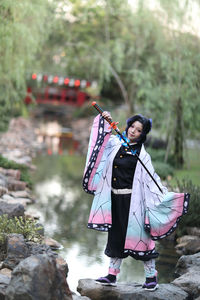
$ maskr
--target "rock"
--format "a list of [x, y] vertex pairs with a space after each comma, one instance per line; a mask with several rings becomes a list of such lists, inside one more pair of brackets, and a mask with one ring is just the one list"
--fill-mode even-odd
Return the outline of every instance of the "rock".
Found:
[[185, 235], [179, 238], [177, 238], [177, 242], [178, 244], [187, 243], [190, 241], [196, 240], [198, 238], [194, 235]]
[[7, 238], [7, 256], [3, 263], [4, 268], [8, 268], [13, 270], [18, 263], [29, 255], [29, 250], [25, 242], [23, 235], [19, 234], [9, 234]]
[[190, 235], [191, 235], [200, 237], [200, 228], [196, 227], [187, 227], [186, 230], [189, 236]]
[[1, 198], [4, 194], [8, 193], [8, 189], [3, 186], [0, 186], [0, 196]]
[[9, 286], [10, 278], [8, 276], [1, 274], [0, 275], [0, 299], [3, 300], [5, 299], [5, 295], [8, 284]]
[[56, 261], [58, 269], [60, 269], [65, 275], [67, 278], [69, 270], [67, 262], [61, 257], [59, 255], [56, 259]]
[[29, 156], [25, 156], [18, 158], [13, 158], [15, 157], [11, 158], [16, 161], [15, 162], [19, 164], [23, 164], [29, 166], [30, 162], [31, 164], [32, 158]]
[[40, 219], [41, 215], [40, 212], [35, 210], [36, 209], [31, 208], [27, 208], [27, 210], [25, 212], [25, 216], [28, 218], [36, 219], [36, 220]]
[[0, 201], [0, 215], [7, 214], [9, 217], [22, 216], [24, 215], [24, 206], [18, 203], [14, 204], [7, 203], [4, 201]]
[[8, 184], [7, 182], [8, 189], [12, 191], [25, 190], [26, 188], [27, 183], [23, 181], [16, 180], [11, 178], [8, 178]]
[[28, 245], [29, 251], [29, 255], [30, 255], [47, 254], [52, 257], [57, 258], [58, 256], [58, 254], [56, 252], [52, 251], [52, 249], [48, 246], [44, 244], [38, 244], [34, 242], [29, 242], [31, 241], [27, 242], [26, 243], [27, 247]]
[[[4, 268], [8, 268], [13, 270], [19, 262], [28, 257], [32, 255], [45, 254], [47, 254], [52, 257], [57, 258], [58, 254], [55, 252], [48, 246], [44, 244], [38, 244], [30, 241], [26, 242], [22, 234], [9, 234], [7, 238], [6, 253], [6, 257], [3, 262], [2, 267]], [[66, 270], [67, 266], [63, 266], [63, 270]], [[61, 265], [61, 261], [57, 261], [60, 262]]]
[[27, 190], [23, 190], [19, 191], [13, 191], [9, 192], [10, 195], [15, 198], [25, 198], [32, 199], [31, 195], [30, 194]]
[[7, 179], [5, 175], [4, 177], [4, 175], [0, 173], [0, 186], [5, 187], [3, 188], [7, 188]]
[[56, 250], [62, 247], [62, 245], [55, 240], [53, 239], [48, 237], [44, 237], [43, 243], [49, 246], [54, 250]]
[[189, 238], [188, 241], [183, 242], [180, 244], [176, 245], [176, 249], [177, 253], [182, 254], [186, 254], [186, 255], [198, 253], [200, 250], [200, 238], [195, 237], [193, 240], [190, 235], [191, 241]]
[[200, 296], [200, 271], [190, 270], [190, 271], [184, 274], [172, 282], [173, 284], [179, 287], [190, 295], [192, 298], [193, 299]]
[[44, 235], [45, 230], [43, 224], [39, 223], [38, 223], [36, 224], [35, 225], [36, 229], [37, 227], [37, 233], [41, 235], [41, 236], [45, 236]]
[[12, 271], [11, 270], [7, 268], [4, 268], [0, 270], [0, 274], [5, 275], [10, 278], [11, 278], [11, 275]]
[[115, 287], [107, 286], [103, 286], [99, 284], [95, 283], [95, 281], [91, 279], [83, 279], [79, 281], [77, 290], [82, 296], [86, 296], [94, 300], [133, 300], [131, 299], [138, 300], [167, 300], [165, 299], [181, 300], [188, 299], [188, 294], [182, 290], [178, 287], [172, 284], [160, 284], [158, 289], [152, 293], [143, 289], [141, 285], [137, 283], [120, 283]]
[[199, 271], [200, 269], [200, 252], [193, 255], [184, 255], [180, 257], [176, 265], [175, 272], [175, 274], [179, 276], [184, 274], [188, 272], [192, 269], [194, 271]]
[[24, 206], [25, 207], [28, 205], [26, 204], [31, 204], [32, 202], [32, 200], [27, 198], [15, 198], [8, 194], [4, 194], [1, 199], [4, 201], [6, 201], [6, 203], [15, 204], [19, 203], [20, 204]]
[[5, 169], [1, 167], [0, 168], [0, 173], [1, 173], [6, 176], [8, 177], [12, 177], [17, 180], [20, 180], [21, 175], [21, 171], [19, 170], [9, 169]]
[[200, 296], [200, 253], [198, 253], [193, 255], [183, 256], [179, 259], [177, 263], [175, 272], [177, 275], [181, 275], [179, 278], [175, 279], [172, 283], [181, 288], [189, 294], [191, 298], [192, 299], [197, 297]]
[[74, 293], [72, 293], [72, 299], [75, 300], [93, 300], [85, 296], [80, 296]]
[[14, 199], [11, 195], [7, 194], [5, 194], [0, 198], [3, 200], [9, 202], [10, 200], [10, 202]]
[[37, 300], [41, 299], [56, 300], [72, 300], [72, 296], [67, 284], [66, 280], [62, 273], [57, 269], [55, 259], [45, 254], [31, 256], [20, 262], [18, 266], [13, 270], [11, 280], [6, 291], [6, 300], [18, 300], [16, 299], [25, 300]]

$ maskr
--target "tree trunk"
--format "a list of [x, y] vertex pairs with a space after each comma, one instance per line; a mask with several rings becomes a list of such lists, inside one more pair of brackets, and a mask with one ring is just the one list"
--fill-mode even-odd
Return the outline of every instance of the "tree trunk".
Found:
[[176, 122], [175, 133], [175, 137], [174, 142], [175, 140], [174, 150], [175, 166], [179, 168], [183, 167], [184, 162], [183, 155], [183, 139], [184, 141], [183, 132], [183, 125], [182, 127], [183, 121], [183, 113], [182, 102], [181, 98], [179, 98], [176, 105]]
[[133, 111], [133, 109], [132, 104], [128, 95], [128, 93], [120, 77], [111, 65], [110, 68], [110, 69], [113, 76], [115, 78], [118, 85], [121, 91], [122, 95], [123, 98], [125, 103], [127, 106], [129, 117], [130, 115]]

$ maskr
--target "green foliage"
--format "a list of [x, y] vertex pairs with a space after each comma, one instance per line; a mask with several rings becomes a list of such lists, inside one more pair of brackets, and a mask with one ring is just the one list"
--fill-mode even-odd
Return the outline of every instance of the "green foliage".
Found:
[[29, 187], [32, 187], [32, 181], [29, 174], [29, 170], [28, 166], [21, 164], [19, 164], [13, 161], [11, 161], [6, 158], [4, 158], [1, 154], [0, 156], [0, 165], [2, 168], [9, 169], [13, 169], [20, 170], [21, 172], [21, 180], [27, 183]]
[[163, 149], [155, 149], [148, 147], [147, 150], [148, 148], [148, 153], [150, 154], [152, 161], [157, 161], [164, 162], [165, 152]]
[[[158, 1], [159, 18], [156, 11], [150, 10], [148, 6], [149, 1], [139, 1], [134, 10], [129, 1], [121, 1], [113, 0], [100, 2], [96, 0], [85, 1], [75, 0], [59, 0], [59, 6], [57, 24], [45, 48], [47, 54], [42, 61], [47, 68], [58, 68], [69, 74], [98, 80], [100, 87], [103, 87], [104, 97], [113, 97], [113, 103], [125, 102], [128, 108], [128, 113], [132, 114], [135, 110], [153, 119], [153, 126], [161, 131], [168, 144], [167, 151], [173, 153], [175, 163], [182, 166], [183, 140], [194, 134], [198, 134], [200, 127], [199, 83], [200, 73], [200, 46], [198, 37], [189, 32], [192, 27], [191, 16], [193, 0], [190, 7], [188, 0], [180, 4], [180, 1]], [[58, 60], [49, 65], [49, 58], [56, 54]], [[68, 18], [66, 18], [65, 6], [69, 7]], [[187, 24], [188, 32], [183, 31], [183, 25]], [[177, 31], [173, 28], [172, 24], [177, 24]], [[183, 109], [179, 109], [178, 102]], [[115, 91], [110, 93], [109, 89]]]
[[192, 181], [193, 184], [200, 187], [200, 179], [199, 181], [200, 175], [200, 171], [199, 148], [197, 143], [196, 146], [195, 145], [194, 149], [189, 149], [187, 153], [185, 155], [186, 159], [185, 160], [185, 164], [183, 169], [175, 170], [174, 175], [171, 181], [170, 180], [170, 184], [176, 187], [177, 182], [175, 181], [178, 179], [180, 181], [186, 178], [191, 181]]
[[186, 193], [186, 192], [190, 194], [190, 200], [188, 213], [181, 219], [178, 229], [178, 235], [180, 235], [187, 234], [186, 229], [186, 227], [200, 227], [200, 220], [199, 216], [200, 206], [200, 187], [193, 184], [190, 180], [185, 179], [181, 181], [177, 181], [177, 185], [180, 191]]
[[31, 241], [35, 241], [40, 242], [41, 240], [41, 235], [37, 232], [43, 228], [35, 226], [38, 222], [29, 218], [23, 218], [21, 215], [20, 217], [8, 218], [8, 215], [5, 214], [0, 216], [0, 243], [3, 244], [5, 243], [6, 235], [14, 233], [18, 234], [22, 234], [26, 240]]
[[157, 174], [163, 179], [168, 179], [166, 178], [170, 175], [171, 177], [174, 173], [174, 168], [168, 164], [163, 162], [156, 161], [154, 162], [153, 163], [154, 167]]
[[0, 4], [0, 35], [1, 39], [0, 48], [0, 131], [5, 130], [11, 116], [16, 107], [16, 103], [20, 104], [24, 99], [26, 87], [26, 77], [29, 70], [32, 72], [37, 67], [38, 63], [36, 56], [38, 50], [43, 44], [45, 42], [49, 32], [50, 26], [49, 20], [52, 20], [52, 13], [51, 6], [52, 6], [48, 0], [37, 0], [33, 1], [29, 0], [17, 0], [13, 1], [9, 0], [2, 0]]
[[[165, 158], [165, 149], [155, 149], [150, 147], [146, 148], [148, 149], [148, 153], [150, 154], [152, 161], [157, 162], [155, 161], [163, 162], [164, 164]], [[174, 165], [174, 160], [172, 155], [170, 155], [168, 159], [168, 163], [172, 168]]]
[[174, 173], [174, 169], [172, 165], [164, 162], [165, 154], [165, 150], [161, 149], [155, 149], [148, 147], [147, 150], [151, 157], [153, 165], [157, 174], [163, 179], [168, 179], [166, 178], [170, 175], [171, 177]]

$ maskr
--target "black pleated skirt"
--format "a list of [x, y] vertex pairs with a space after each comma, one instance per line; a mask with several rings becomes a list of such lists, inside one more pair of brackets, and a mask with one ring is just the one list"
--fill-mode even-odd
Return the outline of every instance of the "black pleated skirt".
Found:
[[130, 206], [131, 194], [117, 195], [113, 193], [111, 194], [112, 204], [112, 228], [109, 229], [108, 234], [108, 238], [106, 247], [105, 252], [106, 255], [110, 257], [126, 258], [129, 254], [125, 254], [124, 251], [124, 247], [127, 229], [129, 213]]

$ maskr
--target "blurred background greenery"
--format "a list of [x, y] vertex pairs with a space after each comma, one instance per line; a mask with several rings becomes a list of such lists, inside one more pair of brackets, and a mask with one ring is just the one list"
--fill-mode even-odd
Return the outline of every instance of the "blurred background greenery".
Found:
[[[30, 117], [29, 110], [24, 103], [28, 79], [32, 73], [52, 74], [97, 81], [97, 86], [88, 90], [92, 98], [97, 99], [102, 108], [111, 111], [114, 120], [119, 121], [119, 128], [123, 130], [127, 117], [137, 112], [153, 119], [153, 129], [147, 147], [157, 172], [165, 182], [173, 188], [192, 193], [190, 211], [179, 226], [182, 235], [186, 226], [200, 226], [198, 213], [199, 209], [200, 147], [200, 6], [199, 0], [80, 0], [1, 0], [0, 7], [0, 131], [6, 131], [10, 119], [16, 116]], [[80, 252], [86, 253], [87, 259], [97, 260], [103, 243], [96, 235], [84, 229], [82, 224], [86, 224], [91, 198], [80, 190], [85, 157], [68, 155], [61, 156], [37, 157], [35, 162], [39, 169], [34, 174], [33, 182], [39, 199], [38, 210], [43, 210], [44, 221], [50, 234], [62, 242], [66, 249], [78, 241]], [[97, 113], [87, 104], [73, 111], [72, 117], [74, 122], [80, 118], [89, 118]], [[54, 190], [59, 186], [61, 193], [44, 195], [51, 190], [49, 186], [45, 186], [46, 181], [50, 183]], [[32, 187], [31, 179], [27, 173], [27, 169], [21, 166], [23, 177]], [[19, 168], [14, 165], [0, 157], [0, 164], [4, 167]], [[94, 257], [93, 245], [98, 246]], [[164, 274], [169, 273], [165, 268]], [[170, 266], [166, 260], [166, 266]]]
[[[185, 141], [195, 138], [199, 140], [200, 118], [200, 98], [199, 94], [200, 76], [200, 56], [199, 29], [200, 3], [196, 0], [168, 0], [134, 1], [122, 0], [90, 0], [86, 1], [80, 0], [34, 0], [2, 0], [0, 6], [0, 34], [1, 38], [0, 49], [0, 129], [5, 130], [9, 120], [13, 116], [23, 114], [28, 116], [23, 100], [25, 95], [28, 76], [34, 72], [51, 73], [59, 75], [65, 74], [89, 80], [96, 80], [98, 84], [95, 90], [90, 90], [91, 95], [98, 95], [100, 103], [107, 108], [111, 108], [120, 120], [135, 112], [139, 112], [153, 119], [153, 126], [158, 135], [163, 138], [166, 143], [164, 162], [166, 162], [172, 152], [175, 167], [182, 167], [184, 163], [184, 155]], [[76, 117], [88, 116], [88, 107], [76, 111]], [[122, 111], [119, 115], [119, 109], [115, 111], [116, 106]]]

